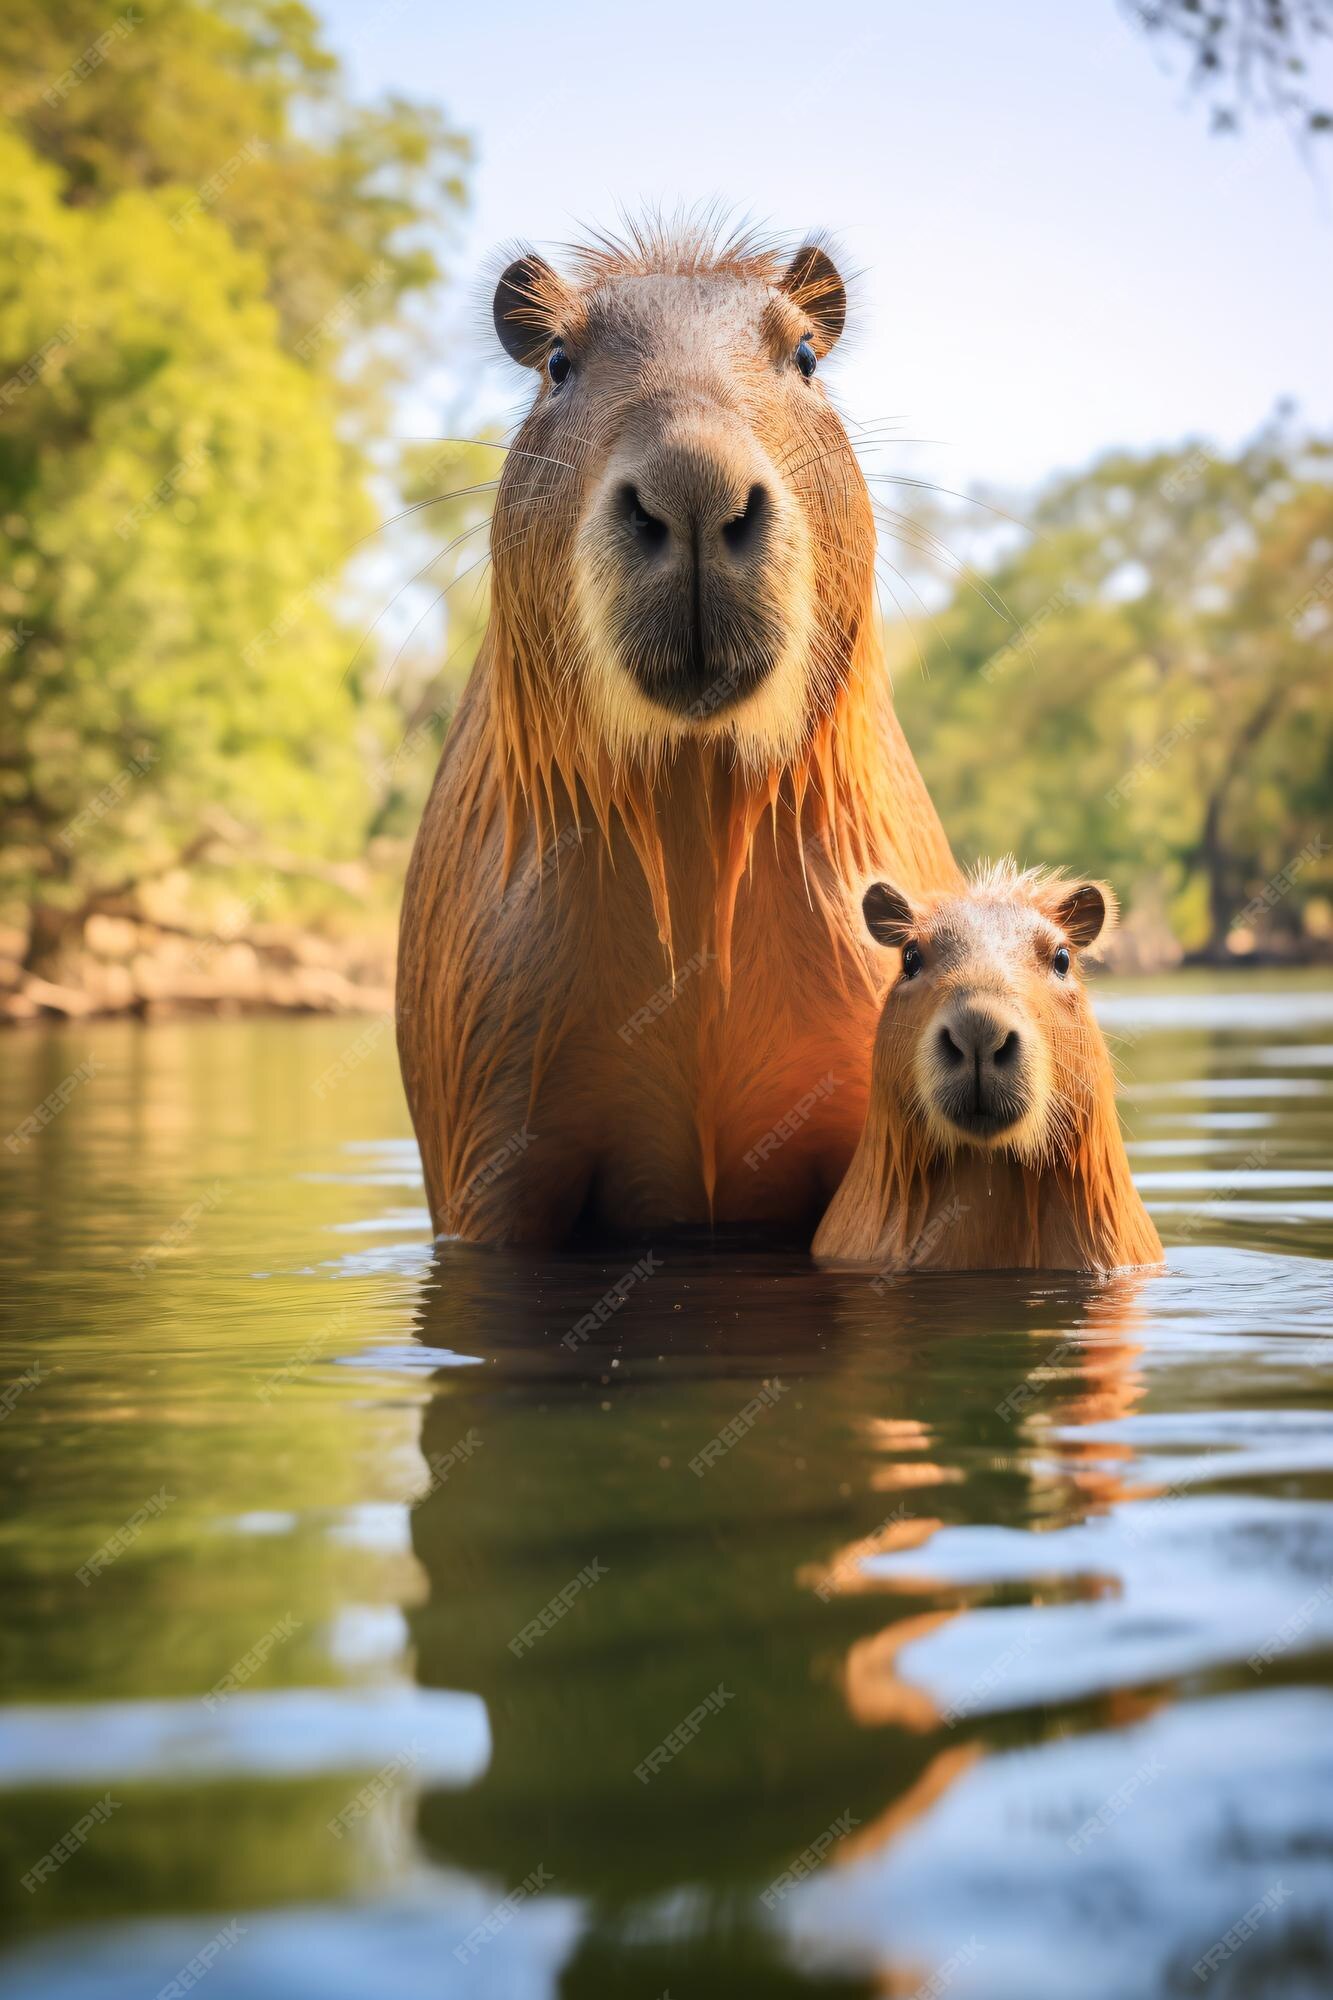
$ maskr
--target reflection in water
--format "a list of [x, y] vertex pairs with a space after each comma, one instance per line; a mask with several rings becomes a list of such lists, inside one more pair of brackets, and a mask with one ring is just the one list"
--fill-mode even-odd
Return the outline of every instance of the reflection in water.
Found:
[[880, 1292], [761, 1242], [662, 1242], [558, 1260], [426, 1246], [417, 1170], [386, 1045], [331, 1097], [312, 1090], [348, 1035], [343, 1023], [230, 1023], [10, 1039], [0, 1092], [7, 1130], [95, 1046], [101, 1069], [34, 1149], [0, 1158], [11, 1332], [1, 1406], [1, 1911], [15, 1943], [0, 1959], [0, 1993], [143, 2000], [206, 1954], [209, 1996], [895, 1994], [944, 1991], [960, 2000], [1120, 2000], [1196, 1989], [1195, 1965], [1257, 1907], [1240, 1951], [1224, 1947], [1209, 1992], [1290, 1995], [1329, 1989], [1333, 1836], [1333, 1340], [1326, 1205], [1333, 995], [1292, 980], [1257, 1007], [1228, 992], [1207, 1012], [1183, 986], [1113, 993], [1134, 1159], [1170, 1249], [1167, 1275], [1094, 1284], [1059, 1276], [919, 1278]]
[[[467, 1472], [414, 1511], [414, 1545], [432, 1584], [412, 1623], [421, 1678], [485, 1694], [496, 1742], [485, 1786], [425, 1804], [421, 1836], [438, 1861], [516, 1875], [515, 1828], [528, 1827], [565, 1888], [598, 1901], [587, 1944], [602, 1977], [605, 1936], [633, 1937], [689, 1883], [694, 1974], [734, 1977], [739, 1962], [769, 1965], [782, 1928], [758, 1921], [747, 1936], [736, 1915], [836, 1824], [848, 1829], [828, 1859], [833, 1869], [879, 1859], [988, 1754], [1049, 1736], [1047, 1679], [1070, 1705], [1056, 1733], [1119, 1730], [1153, 1712], [1162, 1671], [1216, 1661], [1224, 1686], [1240, 1665], [1226, 1630], [1268, 1630], [1292, 1582], [1281, 1563], [1240, 1624], [1218, 1588], [1218, 1563], [1187, 1524], [1176, 1561], [1204, 1555], [1194, 1614], [1141, 1621], [1132, 1561], [1144, 1534], [1136, 1503], [1169, 1490], [1141, 1473], [1133, 1446], [1105, 1433], [1141, 1406], [1145, 1280], [919, 1280], [879, 1299], [866, 1284], [753, 1250], [718, 1261], [682, 1249], [586, 1344], [562, 1339], [617, 1276], [617, 1265], [568, 1259], [544, 1267], [451, 1245], [440, 1254], [417, 1321], [423, 1343], [466, 1315], [487, 1327], [492, 1370], [426, 1416], [428, 1458], [467, 1422], [485, 1441]], [[783, 1391], [700, 1477], [690, 1468], [764, 1382]], [[909, 1992], [919, 1970], [888, 1941], [848, 1966]], [[684, 1725], [714, 1684], [730, 1698], [692, 1734]], [[594, 1561], [606, 1574], [598, 1592], [561, 1594]], [[1094, 1521], [1105, 1531], [1087, 1558], [1065, 1552]], [[521, 1637], [546, 1606], [558, 1608], [536, 1646]], [[645, 1784], [644, 1757], [683, 1738]], [[983, 1554], [959, 1564], [955, 1538]]]

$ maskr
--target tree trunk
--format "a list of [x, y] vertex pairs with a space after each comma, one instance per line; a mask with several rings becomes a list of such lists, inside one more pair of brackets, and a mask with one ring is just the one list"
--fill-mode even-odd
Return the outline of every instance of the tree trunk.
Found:
[[1219, 778], [1209, 797], [1200, 840], [1194, 856], [1206, 873], [1209, 913], [1209, 932], [1204, 955], [1213, 962], [1224, 962], [1229, 956], [1227, 945], [1233, 914], [1228, 885], [1228, 857], [1222, 838], [1223, 813], [1232, 787], [1243, 768], [1245, 757], [1275, 720], [1286, 698], [1287, 689], [1280, 686], [1270, 691], [1255, 709], [1235, 739]]
[[1209, 800], [1198, 850], [1207, 885], [1209, 928], [1204, 954], [1210, 961], [1221, 962], [1229, 957], [1227, 945], [1232, 916], [1232, 906], [1228, 883], [1228, 858], [1221, 840], [1221, 823], [1225, 792], [1219, 788]]
[[37, 899], [30, 905], [28, 938], [23, 963], [24, 972], [59, 983], [61, 962], [67, 949], [78, 941], [83, 929], [84, 913], [82, 908], [62, 908]]

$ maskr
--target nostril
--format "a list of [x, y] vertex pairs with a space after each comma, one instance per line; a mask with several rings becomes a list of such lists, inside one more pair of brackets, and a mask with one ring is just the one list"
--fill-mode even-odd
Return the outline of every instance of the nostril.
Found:
[[744, 506], [740, 512], [722, 526], [722, 539], [733, 556], [746, 553], [758, 539], [763, 529], [769, 506], [768, 496], [762, 485], [756, 484], [751, 487]]
[[950, 1066], [955, 1067], [966, 1060], [966, 1053], [955, 1039], [948, 1026], [941, 1026], [938, 1033], [937, 1041], [941, 1059]]
[[648, 552], [655, 552], [665, 544], [668, 534], [667, 526], [645, 508], [634, 485], [628, 484], [619, 489], [618, 500], [620, 514], [635, 538]]
[[1016, 1059], [1019, 1051], [1020, 1041], [1017, 1032], [1010, 1031], [992, 1053], [992, 1061], [995, 1067], [1004, 1068], [1012, 1065]]

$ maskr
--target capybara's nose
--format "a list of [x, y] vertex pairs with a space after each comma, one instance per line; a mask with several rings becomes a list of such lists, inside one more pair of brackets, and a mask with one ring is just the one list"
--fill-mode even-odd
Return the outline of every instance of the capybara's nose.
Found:
[[933, 1028], [935, 1056], [931, 1088], [937, 1109], [952, 1125], [974, 1139], [989, 1140], [1011, 1129], [1025, 1114], [1031, 1095], [1030, 1065], [1021, 1030], [1005, 1008], [959, 997], [941, 1014]]
[[629, 438], [601, 488], [589, 527], [601, 596], [612, 611], [613, 639], [621, 661], [652, 701], [689, 721], [708, 727], [726, 710], [747, 698], [772, 672], [791, 636], [782, 610], [795, 564], [778, 560], [792, 545], [792, 519], [775, 471], [756, 440], [729, 413], [690, 408], [666, 421], [652, 405], [642, 419], [647, 433]]
[[972, 1003], [954, 1009], [938, 1029], [938, 1045], [941, 1062], [949, 1070], [970, 1070], [979, 1082], [990, 1074], [1011, 1071], [1017, 1066], [1022, 1044], [1017, 1030], [983, 1007]]
[[636, 479], [624, 481], [615, 494], [615, 506], [637, 553], [648, 559], [684, 558], [697, 566], [744, 566], [763, 551], [773, 510], [773, 497], [762, 478], [738, 476], [733, 467], [691, 451], [663, 452]]

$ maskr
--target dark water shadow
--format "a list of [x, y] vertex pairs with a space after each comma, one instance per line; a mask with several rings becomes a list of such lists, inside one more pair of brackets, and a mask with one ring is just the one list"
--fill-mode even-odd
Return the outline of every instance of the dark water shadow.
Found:
[[905, 1546], [951, 1519], [1027, 1525], [1037, 1503], [1050, 1519], [1097, 1504], [1075, 1477], [1035, 1495], [1023, 1434], [1035, 1416], [1123, 1410], [1135, 1397], [1136, 1282], [1039, 1276], [919, 1279], [882, 1288], [761, 1243], [676, 1240], [602, 1255], [535, 1256], [443, 1245], [423, 1287], [414, 1330], [420, 1343], [479, 1356], [482, 1366], [442, 1371], [425, 1414], [422, 1450], [438, 1481], [412, 1513], [413, 1544], [430, 1589], [410, 1620], [420, 1682], [480, 1692], [491, 1716], [494, 1757], [484, 1780], [468, 1792], [425, 1798], [418, 1833], [431, 1858], [517, 1884], [542, 1865], [556, 1890], [590, 1898], [598, 1913], [564, 1991], [609, 1991], [655, 1991], [643, 1905], [686, 1895], [664, 1963], [682, 1981], [682, 1937], [708, 1938], [689, 1990], [727, 1992], [727, 1968], [770, 1961], [764, 1895], [814, 1843], [894, 1839], [994, 1743], [1042, 1735], [1044, 1717], [952, 1723], [894, 1671], [898, 1645], [965, 1608], [968, 1593], [885, 1593], [866, 1586], [856, 1558], [866, 1546]]

